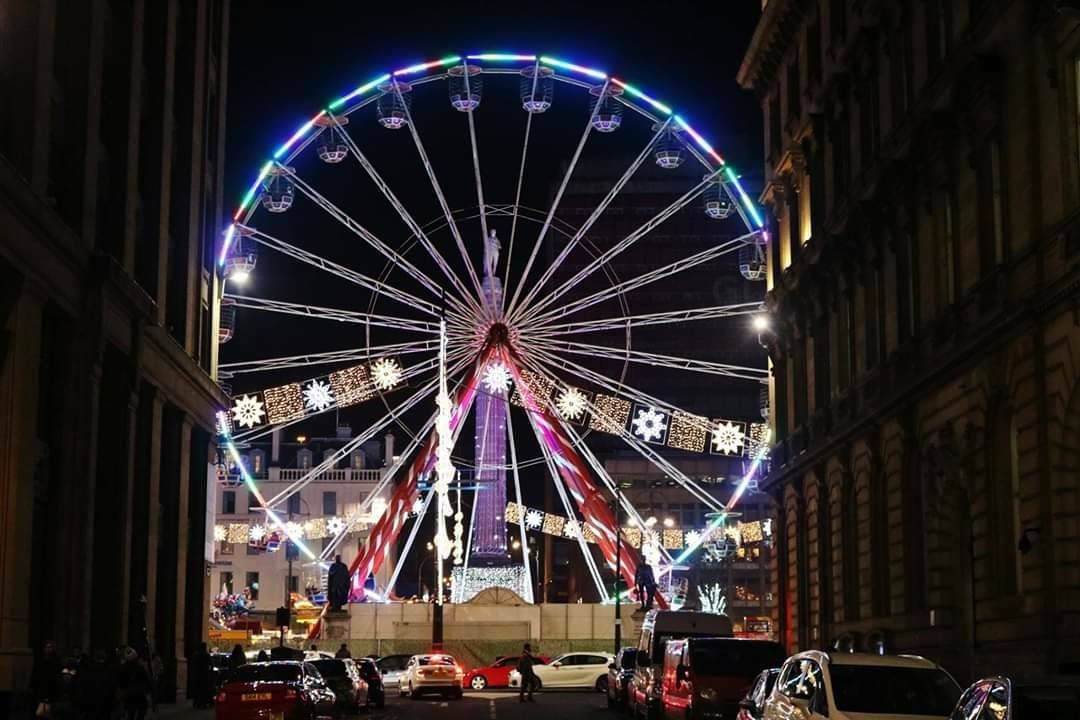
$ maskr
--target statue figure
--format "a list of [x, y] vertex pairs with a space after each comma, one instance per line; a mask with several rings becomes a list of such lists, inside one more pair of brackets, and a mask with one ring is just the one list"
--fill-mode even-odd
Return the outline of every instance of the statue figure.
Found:
[[501, 244], [494, 229], [490, 229], [488, 235], [484, 240], [484, 262], [485, 276], [495, 278], [499, 255], [501, 248]]
[[337, 555], [334, 562], [329, 569], [327, 579], [327, 601], [332, 611], [340, 611], [348, 601], [351, 582], [349, 569], [347, 565], [342, 562], [341, 556]]

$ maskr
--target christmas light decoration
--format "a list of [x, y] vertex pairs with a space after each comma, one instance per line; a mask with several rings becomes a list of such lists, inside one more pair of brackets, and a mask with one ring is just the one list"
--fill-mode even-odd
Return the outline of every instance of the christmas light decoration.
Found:
[[299, 523], [291, 521], [290, 522], [286, 522], [284, 528], [287, 535], [291, 538], [300, 539], [304, 539], [304, 527]]
[[644, 406], [635, 406], [635, 417], [631, 422], [633, 434], [647, 442], [663, 443], [668, 427], [668, 414], [656, 408]]
[[686, 546], [693, 547], [700, 545], [702, 533], [697, 530], [687, 530], [684, 534], [684, 542]]
[[555, 405], [559, 413], [564, 419], [575, 422], [583, 420], [586, 411], [589, 404], [589, 400], [585, 393], [578, 388], [568, 387], [560, 393]]
[[705, 451], [708, 432], [708, 420], [704, 417], [677, 410], [671, 414], [669, 434], [667, 441], [667, 446], [683, 450], [700, 453]]
[[682, 549], [684, 541], [684, 534], [681, 529], [673, 528], [665, 528], [662, 535], [663, 547], [669, 550], [677, 550]]
[[562, 535], [567, 538], [573, 539], [577, 539], [582, 531], [580, 522], [575, 519], [568, 519], [563, 523]]
[[640, 548], [642, 541], [642, 531], [638, 528], [627, 528], [623, 531], [624, 541], [634, 548]]
[[506, 522], [510, 524], [517, 524], [521, 522], [522, 506], [515, 502], [509, 502], [506, 507], [505, 513], [504, 514]]
[[711, 448], [714, 453], [725, 455], [741, 455], [746, 436], [746, 423], [724, 420], [717, 420], [712, 432], [712, 439]]
[[345, 519], [338, 517], [331, 517], [326, 522], [327, 530], [330, 535], [336, 537], [346, 530], [347, 524]]
[[399, 362], [393, 358], [380, 358], [371, 364], [370, 369], [370, 373], [371, 381], [378, 390], [385, 392], [391, 390], [401, 383], [403, 375], [403, 369]]
[[267, 420], [271, 424], [279, 424], [302, 418], [305, 413], [305, 406], [301, 387], [297, 382], [270, 388], [263, 391], [263, 396]]
[[263, 408], [264, 404], [255, 396], [245, 394], [238, 398], [234, 398], [234, 403], [231, 411], [233, 420], [235, 424], [241, 427], [253, 428], [254, 426], [262, 423], [265, 412]]
[[602, 394], [597, 394], [594, 399], [592, 405], [593, 410], [589, 426], [592, 429], [613, 434], [619, 434], [624, 430], [629, 419], [632, 403], [621, 398]]
[[454, 517], [455, 522], [454, 527], [453, 554], [454, 565], [461, 565], [463, 561], [463, 519], [464, 515], [461, 508], [461, 499], [460, 478], [457, 493], [457, 505]]
[[303, 523], [303, 531], [304, 537], [311, 539], [321, 539], [329, 536], [327, 519], [321, 518], [312, 518]]
[[700, 599], [702, 612], [720, 614], [726, 614], [726, 607], [727, 603], [726, 598], [723, 593], [723, 589], [718, 583], [713, 583], [703, 586], [698, 585], [698, 594]]
[[748, 457], [755, 458], [768, 450], [768, 443], [771, 435], [771, 431], [767, 423], [751, 423], [749, 427], [749, 432], [745, 442], [745, 452]]
[[[438, 410], [435, 425], [435, 431], [437, 440], [435, 468], [435, 480], [433, 484], [435, 495], [435, 531], [434, 542], [437, 552], [438, 579], [440, 586], [443, 578], [442, 561], [450, 557], [453, 547], [453, 542], [447, 532], [446, 518], [454, 514], [449, 499], [449, 487], [456, 474], [456, 470], [452, 462], [453, 436], [451, 425], [453, 402], [449, 394], [446, 358], [448, 340], [445, 319], [440, 324], [439, 367], [439, 389], [436, 400]], [[443, 598], [441, 588], [438, 597], [438, 603], [442, 604]]]
[[503, 363], [493, 362], [488, 365], [484, 372], [483, 379], [483, 384], [490, 393], [501, 396], [508, 392], [512, 381], [512, 376], [508, 368]]
[[267, 535], [267, 530], [266, 526], [259, 524], [261, 525], [251, 525], [248, 531], [248, 537], [250, 542], [258, 543], [265, 539]]
[[752, 521], [739, 524], [739, 528], [740, 538], [742, 543], [748, 543], [759, 542], [763, 540], [762, 525], [760, 521]]
[[215, 525], [213, 531], [213, 537], [216, 542], [222, 542], [226, 540], [227, 534], [225, 526], [220, 525]]
[[[522, 381], [527, 387], [530, 393], [535, 400], [538, 410], [545, 411], [549, 408], [549, 400], [554, 389], [554, 381], [546, 376], [540, 375], [528, 369], [521, 369], [520, 374]], [[525, 406], [520, 393], [516, 387], [511, 397], [511, 402], [521, 407]]]
[[660, 535], [657, 532], [649, 530], [643, 534], [641, 549], [643, 559], [646, 563], [654, 568], [658, 567], [660, 563], [662, 554], [661, 549]]
[[454, 567], [451, 576], [451, 601], [455, 603], [466, 603], [483, 590], [493, 588], [504, 588], [512, 591], [522, 598], [527, 598], [529, 594], [527, 576], [523, 564], [504, 567], [470, 567], [467, 574], [464, 567]]
[[545, 514], [542, 530], [543, 529], [544, 534], [561, 535], [562, 533], [565, 522], [565, 518], [551, 514]]
[[529, 509], [525, 516], [525, 524], [528, 529], [539, 529], [543, 526], [545, 518], [545, 514], [543, 511], [535, 509]]
[[334, 401], [334, 395], [333, 390], [329, 384], [319, 379], [313, 379], [305, 385], [303, 391], [304, 405], [307, 410], [313, 412], [321, 412], [331, 407]]
[[370, 373], [366, 365], [358, 365], [330, 373], [329, 381], [337, 401], [338, 407], [344, 407], [363, 402], [375, 396], [375, 389], [370, 377]]
[[249, 529], [247, 523], [231, 523], [226, 526], [226, 535], [225, 540], [230, 543], [235, 544], [243, 544], [247, 542]]

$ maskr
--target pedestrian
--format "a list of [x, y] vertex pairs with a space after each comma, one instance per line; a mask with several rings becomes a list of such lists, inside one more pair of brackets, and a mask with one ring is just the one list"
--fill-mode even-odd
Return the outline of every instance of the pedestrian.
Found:
[[161, 680], [164, 674], [164, 664], [160, 656], [155, 652], [151, 654], [148, 668], [151, 680], [150, 697], [150, 703], [153, 714], [157, 716], [158, 706], [158, 700], [161, 684]]
[[32, 669], [30, 683], [36, 704], [35, 716], [39, 718], [47, 718], [52, 716], [54, 704], [60, 702], [62, 663], [57, 650], [57, 644], [53, 641], [47, 641], [44, 645], [42, 654], [36, 659]]
[[520, 676], [519, 702], [535, 702], [533, 695], [536, 682], [536, 677], [533, 668], [535, 660], [531, 652], [531, 644], [525, 643], [517, 664], [517, 670]]
[[270, 658], [265, 649], [261, 649], [257, 656], [257, 662], [269, 662]]
[[644, 569], [646, 565], [643, 561], [637, 565], [635, 572], [635, 589], [639, 605], [639, 611], [645, 611], [646, 593], [644, 579]]
[[229, 664], [231, 669], [235, 669], [245, 664], [246, 664], [246, 656], [241, 645], [240, 644], [236, 644], [231, 652]]
[[643, 599], [645, 603], [643, 609], [646, 611], [651, 610], [655, 601], [656, 589], [656, 582], [652, 567], [643, 561], [639, 567], [642, 573], [642, 583], [645, 595]]
[[92, 720], [96, 716], [99, 703], [99, 685], [101, 681], [100, 672], [89, 655], [84, 653], [80, 656], [75, 669], [72, 697], [77, 716], [81, 720]]
[[211, 659], [206, 642], [201, 642], [198, 650], [193, 655], [190, 662], [189, 683], [191, 697], [195, 708], [206, 708], [212, 705], [213, 691], [211, 679], [212, 671]]
[[125, 720], [143, 720], [146, 716], [148, 701], [152, 683], [149, 671], [143, 660], [133, 648], [127, 647], [124, 651], [124, 661], [121, 667], [120, 684], [123, 703], [123, 712]]
[[342, 643], [340, 647], [335, 654], [335, 658], [342, 659], [346, 659], [352, 657], [346, 643]]

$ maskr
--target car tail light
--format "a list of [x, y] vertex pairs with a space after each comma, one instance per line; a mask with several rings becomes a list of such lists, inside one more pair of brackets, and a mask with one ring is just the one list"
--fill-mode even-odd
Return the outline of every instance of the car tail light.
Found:
[[287, 688], [284, 696], [286, 700], [295, 700], [299, 697], [297, 690], [291, 688]]
[[220, 703], [224, 703], [226, 700], [226, 695], [225, 691], [220, 691], [216, 697], [216, 702]]

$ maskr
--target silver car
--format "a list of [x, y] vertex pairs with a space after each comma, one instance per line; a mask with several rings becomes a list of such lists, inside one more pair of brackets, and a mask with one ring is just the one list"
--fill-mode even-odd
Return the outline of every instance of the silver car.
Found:
[[445, 697], [461, 699], [463, 694], [463, 686], [464, 672], [452, 656], [440, 653], [414, 655], [410, 658], [404, 674], [398, 683], [401, 696], [409, 695], [412, 699], [416, 699], [426, 692], [438, 693]]
[[412, 656], [403, 654], [379, 657], [375, 660], [377, 667], [382, 675], [384, 688], [389, 689], [396, 689], [400, 687], [400, 682], [401, 678], [404, 674], [408, 662]]

